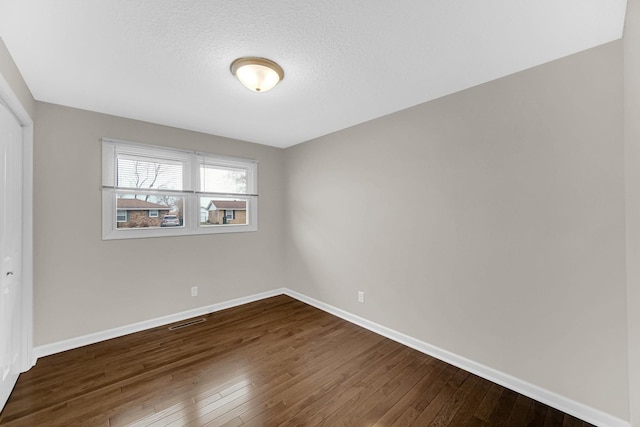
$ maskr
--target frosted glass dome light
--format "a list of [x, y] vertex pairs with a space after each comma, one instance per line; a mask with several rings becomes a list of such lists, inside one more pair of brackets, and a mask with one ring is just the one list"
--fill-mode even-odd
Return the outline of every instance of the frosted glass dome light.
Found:
[[231, 73], [237, 77], [244, 86], [253, 91], [258, 92], [265, 92], [271, 89], [278, 84], [278, 82], [284, 78], [284, 72], [280, 66], [274, 62], [264, 58], [251, 57], [249, 58], [240, 58], [235, 60], [231, 65]]

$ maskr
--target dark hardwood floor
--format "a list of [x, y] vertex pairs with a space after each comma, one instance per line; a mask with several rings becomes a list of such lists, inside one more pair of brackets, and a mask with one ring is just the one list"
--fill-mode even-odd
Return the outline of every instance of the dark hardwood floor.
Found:
[[0, 426], [266, 426], [279, 425], [372, 426], [589, 426], [584, 422], [450, 365], [382, 337], [286, 296], [279, 296], [204, 316], [206, 322], [173, 331], [161, 327], [42, 358], [35, 367], [21, 376], [0, 418]]

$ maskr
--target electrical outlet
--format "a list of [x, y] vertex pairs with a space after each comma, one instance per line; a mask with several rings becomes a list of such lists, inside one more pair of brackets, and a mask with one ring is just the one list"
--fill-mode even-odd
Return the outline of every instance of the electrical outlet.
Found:
[[198, 296], [198, 286], [195, 286], [191, 287], [191, 296], [194, 297]]
[[360, 303], [364, 303], [365, 295], [363, 291], [358, 291], [358, 302]]

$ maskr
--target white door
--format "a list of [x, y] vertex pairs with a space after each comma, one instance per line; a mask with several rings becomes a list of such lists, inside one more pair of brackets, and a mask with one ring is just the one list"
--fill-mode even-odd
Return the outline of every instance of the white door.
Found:
[[22, 304], [22, 290], [21, 286], [22, 264], [22, 129], [13, 115], [0, 102], [0, 411], [11, 393], [20, 372], [20, 364]]

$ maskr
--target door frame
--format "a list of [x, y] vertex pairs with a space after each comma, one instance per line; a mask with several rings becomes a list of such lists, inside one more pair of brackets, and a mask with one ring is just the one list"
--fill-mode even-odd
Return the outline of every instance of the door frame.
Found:
[[0, 72], [0, 100], [16, 118], [22, 129], [23, 158], [22, 163], [22, 180], [23, 190], [22, 213], [23, 217], [22, 226], [22, 278], [20, 298], [21, 302], [22, 317], [20, 323], [21, 327], [20, 358], [19, 364], [21, 372], [25, 372], [35, 365], [36, 359], [33, 349], [33, 223], [33, 121], [28, 113], [3, 75]]

